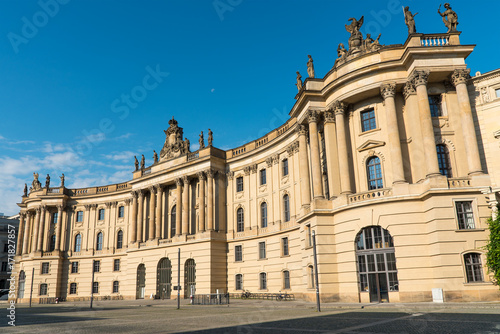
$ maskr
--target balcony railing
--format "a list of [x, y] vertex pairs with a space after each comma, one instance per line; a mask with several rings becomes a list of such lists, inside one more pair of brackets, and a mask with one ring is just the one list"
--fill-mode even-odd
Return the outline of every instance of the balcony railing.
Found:
[[390, 189], [377, 189], [371, 191], [349, 195], [348, 198], [348, 203], [352, 204], [353, 203], [369, 200], [377, 198], [386, 197], [391, 195], [391, 193]]

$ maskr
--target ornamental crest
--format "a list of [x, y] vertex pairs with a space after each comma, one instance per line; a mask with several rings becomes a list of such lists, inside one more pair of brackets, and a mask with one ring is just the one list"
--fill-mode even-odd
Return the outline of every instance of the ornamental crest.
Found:
[[164, 130], [166, 137], [164, 145], [160, 153], [160, 159], [164, 160], [177, 157], [181, 155], [186, 154], [190, 152], [189, 144], [189, 140], [182, 140], [183, 136], [183, 128], [178, 127], [178, 123], [173, 116], [169, 123], [170, 127], [166, 130]]

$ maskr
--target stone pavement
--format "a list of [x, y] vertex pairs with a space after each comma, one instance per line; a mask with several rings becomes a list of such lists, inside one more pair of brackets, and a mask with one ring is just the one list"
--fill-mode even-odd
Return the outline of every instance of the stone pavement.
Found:
[[6, 310], [7, 304], [0, 304], [0, 333], [181, 333], [426, 333], [483, 333], [487, 334], [500, 333], [500, 303], [463, 303], [361, 304], [327, 303], [322, 304], [322, 313], [316, 312], [316, 303], [300, 301], [289, 301], [285, 302], [250, 300], [232, 300], [230, 305], [210, 306], [189, 305], [188, 300], [182, 300], [181, 309], [176, 310], [176, 300], [147, 300], [102, 301], [94, 302], [94, 309], [90, 311], [88, 302], [67, 302], [55, 305], [35, 305], [31, 308], [23, 304], [16, 305], [16, 327], [12, 327], [7, 324]]

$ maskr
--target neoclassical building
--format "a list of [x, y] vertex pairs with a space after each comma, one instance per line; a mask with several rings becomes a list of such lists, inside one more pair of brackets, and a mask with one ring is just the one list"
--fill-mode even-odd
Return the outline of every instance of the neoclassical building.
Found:
[[[35, 179], [31, 190], [22, 197], [16, 271], [19, 275], [18, 301], [27, 301], [34, 267], [34, 298], [90, 299], [92, 289], [96, 298], [174, 298], [179, 269], [183, 296], [217, 292], [271, 292], [286, 291], [309, 301], [315, 298], [312, 232], [316, 233], [320, 295], [323, 301], [360, 302], [405, 302], [432, 301], [442, 291], [445, 301], [483, 301], [500, 299], [499, 288], [491, 283], [485, 263], [485, 246], [489, 237], [486, 221], [497, 204], [500, 188], [500, 70], [471, 77], [465, 61], [475, 46], [460, 44], [459, 31], [439, 34], [410, 34], [404, 44], [386, 46], [364, 39], [354, 23], [348, 49], [339, 46], [339, 57], [324, 78], [314, 78], [314, 70], [304, 82], [298, 77], [296, 101], [286, 123], [262, 137], [226, 152], [213, 146], [211, 141], [193, 153], [183, 139], [183, 130], [175, 119], [170, 120], [163, 148], [152, 166], [137, 165], [130, 182], [79, 189], [43, 186]], [[177, 266], [179, 248], [181, 267]]]

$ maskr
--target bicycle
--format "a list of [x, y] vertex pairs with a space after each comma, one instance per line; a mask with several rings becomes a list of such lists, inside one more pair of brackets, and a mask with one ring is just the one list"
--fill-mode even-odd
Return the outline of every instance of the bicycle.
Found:
[[241, 297], [241, 299], [246, 299], [250, 298], [251, 294], [251, 292], [247, 290], [243, 291], [245, 292], [242, 292]]
[[280, 290], [278, 294], [276, 296], [276, 301], [281, 301], [289, 299], [289, 296], [285, 291], [284, 295]]

